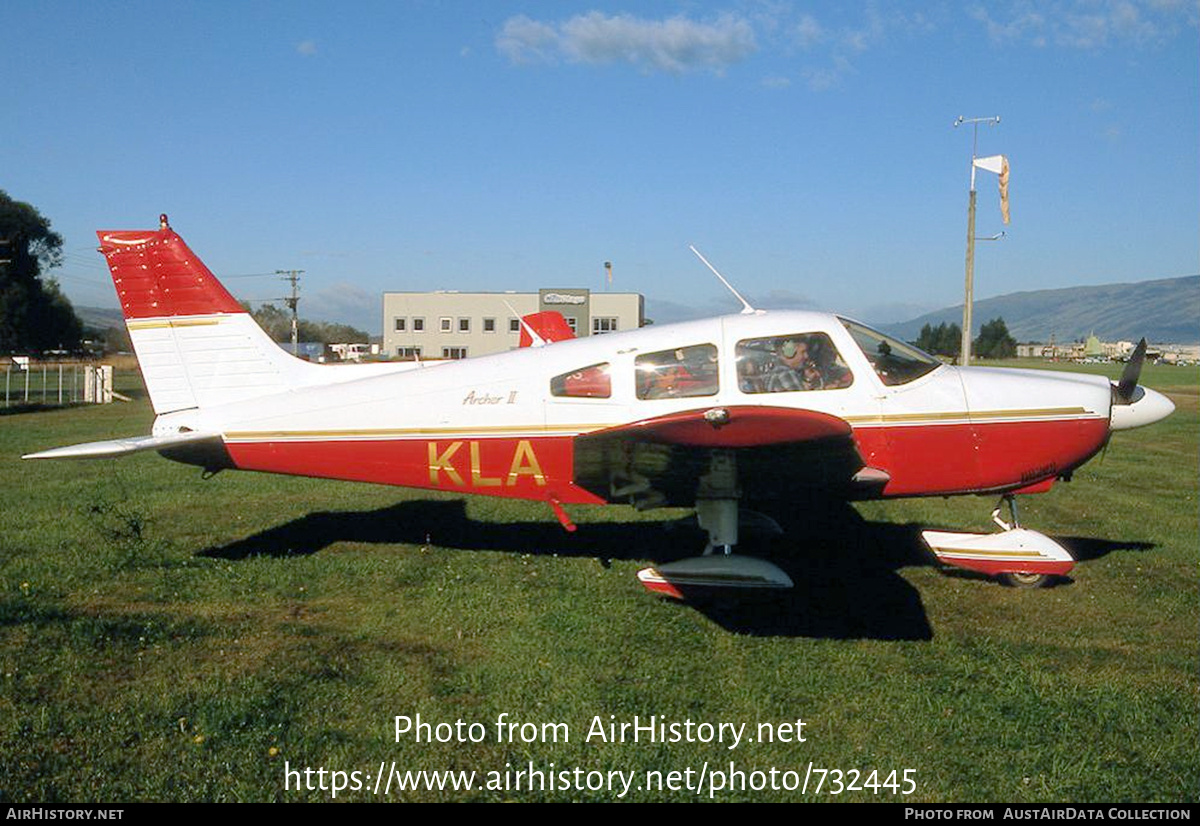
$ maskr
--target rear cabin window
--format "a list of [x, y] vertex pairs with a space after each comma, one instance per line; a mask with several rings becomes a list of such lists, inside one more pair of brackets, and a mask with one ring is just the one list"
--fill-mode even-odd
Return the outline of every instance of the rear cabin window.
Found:
[[719, 389], [717, 347], [708, 343], [641, 355], [635, 359], [637, 398], [645, 400], [705, 396], [715, 395]]
[[610, 364], [600, 363], [551, 378], [551, 394], [556, 397], [581, 398], [611, 398], [611, 383]]
[[853, 376], [827, 334], [818, 333], [802, 333], [739, 341], [736, 347], [736, 359], [739, 387], [743, 392], [752, 394], [839, 389], [849, 387], [853, 381]]
[[838, 318], [850, 333], [883, 383], [889, 386], [903, 385], [931, 372], [942, 364], [939, 360], [915, 347], [860, 324], [842, 318]]

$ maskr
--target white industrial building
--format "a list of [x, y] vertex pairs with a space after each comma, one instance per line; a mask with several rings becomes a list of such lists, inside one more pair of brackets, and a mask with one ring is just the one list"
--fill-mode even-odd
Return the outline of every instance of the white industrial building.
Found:
[[422, 292], [385, 292], [383, 298], [383, 350], [388, 357], [406, 359], [458, 359], [506, 351], [518, 347], [520, 335], [519, 316], [550, 310], [560, 312], [577, 337], [639, 328], [644, 322], [644, 298], [638, 293], [595, 293], [583, 288], [546, 288], [536, 293], [496, 292], [479, 293], [450, 291]]

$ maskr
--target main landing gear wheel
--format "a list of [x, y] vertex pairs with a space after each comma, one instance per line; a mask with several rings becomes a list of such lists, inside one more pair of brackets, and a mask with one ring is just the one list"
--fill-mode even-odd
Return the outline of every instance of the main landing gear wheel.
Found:
[[639, 580], [650, 591], [679, 599], [688, 599], [689, 592], [740, 591], [748, 589], [785, 589], [793, 587], [793, 582], [787, 574], [772, 563], [762, 559], [738, 555], [733, 552], [738, 542], [739, 516], [738, 502], [740, 494], [737, 484], [736, 463], [733, 451], [715, 450], [710, 454], [708, 473], [699, 479], [695, 506], [698, 525], [707, 535], [707, 545], [702, 555], [644, 569], [638, 573]]

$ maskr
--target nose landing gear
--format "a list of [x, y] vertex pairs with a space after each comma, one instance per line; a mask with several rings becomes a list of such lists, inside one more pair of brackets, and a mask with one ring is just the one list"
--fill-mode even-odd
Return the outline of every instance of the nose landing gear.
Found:
[[[1002, 530], [998, 533], [989, 534], [931, 531], [922, 531], [922, 538], [941, 563], [987, 574], [1013, 587], [1028, 589], [1046, 586], [1056, 577], [1064, 575], [1073, 568], [1075, 561], [1068, 551], [1052, 539], [1036, 531], [1020, 527], [1014, 496], [1006, 493], [992, 510], [992, 518]], [[1000, 515], [1005, 502], [1008, 506], [1011, 522], [1004, 521]]]

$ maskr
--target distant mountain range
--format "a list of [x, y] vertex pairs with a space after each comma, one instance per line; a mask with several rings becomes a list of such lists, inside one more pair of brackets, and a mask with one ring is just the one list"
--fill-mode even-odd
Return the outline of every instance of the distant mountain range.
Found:
[[[1010, 334], [1020, 342], [1048, 342], [1052, 336], [1057, 343], [1081, 340], [1093, 333], [1103, 341], [1135, 340], [1143, 336], [1155, 343], [1200, 344], [1200, 275], [1175, 278], [1140, 282], [1021, 292], [975, 301], [973, 311], [973, 325], [976, 336], [982, 324], [998, 317], [1003, 318]], [[926, 314], [906, 322], [881, 326], [884, 330], [906, 340], [916, 340], [924, 324], [962, 323], [962, 304]]]
[[102, 308], [83, 306], [74, 306], [75, 313], [85, 327], [101, 331], [110, 328], [124, 328], [124, 323], [123, 313], [118, 309], [112, 308]]

